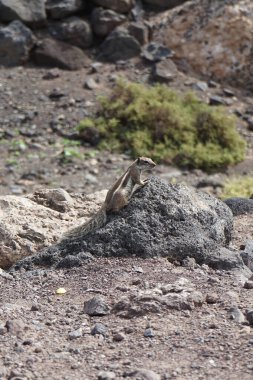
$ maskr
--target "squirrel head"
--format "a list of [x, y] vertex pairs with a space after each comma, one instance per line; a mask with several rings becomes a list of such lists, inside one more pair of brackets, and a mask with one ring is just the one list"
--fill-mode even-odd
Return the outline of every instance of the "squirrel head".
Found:
[[145, 157], [138, 157], [137, 161], [137, 165], [140, 170], [149, 170], [155, 167], [156, 165], [152, 160], [152, 159]]

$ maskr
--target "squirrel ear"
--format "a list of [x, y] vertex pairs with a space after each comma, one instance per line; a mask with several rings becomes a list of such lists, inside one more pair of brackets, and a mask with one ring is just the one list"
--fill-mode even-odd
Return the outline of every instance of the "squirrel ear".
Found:
[[140, 164], [140, 157], [138, 157], [137, 162], [137, 164]]

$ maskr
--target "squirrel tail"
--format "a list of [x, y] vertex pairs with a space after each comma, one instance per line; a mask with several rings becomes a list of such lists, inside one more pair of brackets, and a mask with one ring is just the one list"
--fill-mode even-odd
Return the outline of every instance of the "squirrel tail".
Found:
[[81, 239], [88, 234], [88, 233], [101, 227], [106, 223], [107, 216], [106, 214], [106, 210], [104, 206], [103, 205], [93, 217], [83, 224], [72, 229], [71, 229], [64, 234], [60, 241], [60, 242], [68, 240], [79, 239]]

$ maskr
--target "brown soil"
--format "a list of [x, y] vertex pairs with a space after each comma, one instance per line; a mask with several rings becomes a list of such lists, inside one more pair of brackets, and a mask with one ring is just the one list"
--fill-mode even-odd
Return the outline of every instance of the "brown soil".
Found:
[[[252, 359], [253, 334], [248, 322], [239, 323], [229, 317], [228, 310], [236, 304], [243, 313], [252, 308], [253, 294], [251, 289], [246, 289], [230, 274], [212, 270], [206, 267], [188, 268], [174, 266], [165, 259], [143, 260], [134, 257], [126, 259], [95, 259], [80, 268], [67, 271], [50, 271], [40, 270], [16, 274], [14, 279], [5, 274], [0, 275], [1, 292], [0, 297], [0, 379], [97, 379], [101, 370], [114, 372], [116, 379], [128, 378], [141, 379], [140, 375], [130, 375], [135, 368], [152, 369], [164, 379], [251, 379], [253, 370]], [[151, 69], [138, 60], [124, 70], [113, 65], [103, 65], [102, 71], [92, 76], [98, 80], [98, 87], [94, 90], [84, 89], [83, 84], [90, 71], [89, 67], [77, 72], [67, 72], [56, 70], [58, 77], [50, 80], [42, 78], [51, 70], [29, 67], [0, 70], [0, 132], [2, 136], [0, 162], [0, 194], [20, 194], [29, 193], [39, 187], [62, 187], [71, 192], [88, 193], [108, 187], [112, 181], [128, 164], [129, 157], [102, 152], [88, 146], [80, 146], [79, 151], [85, 158], [71, 156], [68, 163], [63, 158], [65, 145], [61, 134], [69, 136], [77, 122], [96, 106], [95, 99], [97, 94], [106, 92], [113, 82], [115, 74], [134, 80], [147, 82]], [[103, 295], [108, 304], [113, 305], [121, 298], [163, 284], [171, 283], [181, 277], [189, 279], [204, 296], [213, 295], [215, 303], [207, 303], [189, 310], [162, 309], [156, 313], [148, 312], [141, 316], [128, 319], [119, 316], [112, 312], [105, 317], [88, 317], [83, 311], [83, 302], [98, 294]], [[180, 181], [193, 184], [208, 176], [200, 171], [186, 172], [160, 165], [155, 174], [167, 180], [175, 177]], [[225, 173], [216, 174], [223, 180], [228, 174], [252, 172], [252, 148], [253, 134], [243, 124], [242, 132], [249, 142], [248, 159], [236, 168], [231, 168]], [[252, 217], [237, 218], [234, 244], [238, 249], [252, 234]], [[103, 323], [108, 329], [107, 336], [91, 336], [91, 329], [97, 321]], [[183, 73], [171, 86], [183, 91], [189, 88]], [[233, 104], [234, 108], [245, 108], [251, 101], [239, 95]], [[82, 327], [81, 337], [70, 340], [68, 333]], [[153, 330], [155, 336], [147, 339], [143, 333], [149, 324]], [[60, 286], [68, 290], [64, 296], [58, 296], [54, 293]], [[50, 97], [55, 88], [60, 95], [58, 99]], [[123, 338], [120, 342], [114, 336], [121, 333]], [[58, 118], [58, 128], [51, 122]], [[220, 90], [214, 89], [213, 94]]]

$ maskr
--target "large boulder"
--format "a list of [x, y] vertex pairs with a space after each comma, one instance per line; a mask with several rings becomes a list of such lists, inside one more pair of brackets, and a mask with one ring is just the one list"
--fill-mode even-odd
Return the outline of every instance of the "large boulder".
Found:
[[61, 21], [51, 22], [48, 29], [50, 34], [53, 38], [58, 39], [79, 47], [83, 49], [90, 47], [92, 43], [93, 39], [93, 35], [91, 27], [89, 22], [78, 17], [73, 16], [73, 17], [68, 18]]
[[233, 223], [233, 217], [231, 211], [224, 203], [209, 195], [196, 191], [192, 188], [176, 185], [166, 184], [153, 177], [147, 185], [135, 194], [128, 206], [116, 214], [108, 215], [107, 224], [98, 230], [92, 232], [83, 238], [72, 240], [65, 240], [42, 251], [37, 255], [18, 262], [13, 269], [18, 269], [22, 267], [28, 269], [38, 265], [62, 267], [69, 267], [81, 264], [88, 254], [100, 256], [140, 256], [144, 258], [160, 256], [168, 257], [169, 260], [181, 262], [188, 257], [193, 257], [199, 265], [206, 263], [215, 268], [227, 270], [238, 269], [245, 269], [244, 264], [239, 254], [225, 248], [230, 243]]
[[82, 68], [86, 64], [88, 59], [86, 55], [80, 48], [76, 47], [64, 42], [48, 38], [43, 39], [34, 52], [34, 59], [37, 64], [41, 66], [52, 67], [57, 67], [62, 69], [71, 70], [78, 70]]
[[252, 58], [253, 42], [252, 34], [253, 26], [253, 2], [250, 0], [232, 0], [220, 1], [216, 0], [212, 1], [208, 0], [195, 0], [187, 2], [183, 5], [169, 11], [163, 21], [163, 26], [157, 30], [155, 39], [175, 51], [175, 58], [181, 63], [184, 68], [215, 80], [222, 82], [226, 82], [234, 86], [242, 86], [252, 90], [253, 86], [253, 62]]
[[126, 21], [126, 17], [123, 15], [111, 10], [100, 8], [95, 8], [92, 13], [91, 17], [91, 21], [94, 33], [98, 35], [99, 36], [107, 36], [113, 29], [119, 25], [120, 25]]
[[100, 47], [100, 52], [98, 56], [98, 59], [103, 61], [114, 62], [121, 60], [127, 60], [139, 55], [141, 51], [141, 47], [138, 41], [132, 36], [129, 33], [125, 28], [119, 27], [112, 31], [107, 37]]
[[134, 1], [132, 0], [93, 0], [94, 3], [103, 7], [104, 8], [112, 9], [113, 10], [120, 13], [126, 13], [130, 11], [133, 7], [134, 5]]
[[46, 22], [45, 0], [0, 0], [0, 21], [7, 22], [12, 21], [18, 19], [28, 24], [37, 25], [42, 25]]
[[77, 12], [83, 9], [84, 7], [84, 2], [81, 0], [47, 0], [46, 3], [46, 10], [49, 17], [55, 19], [61, 19]]
[[12, 66], [19, 65], [27, 61], [29, 57], [30, 52], [35, 43], [35, 39], [30, 29], [25, 26], [21, 21], [17, 20], [12, 22], [6, 27], [0, 28], [0, 65], [8, 66]]

